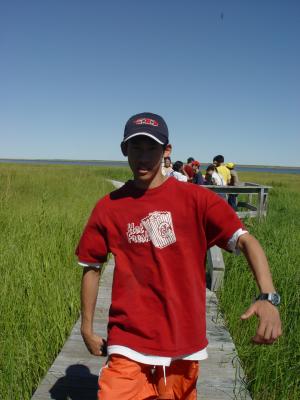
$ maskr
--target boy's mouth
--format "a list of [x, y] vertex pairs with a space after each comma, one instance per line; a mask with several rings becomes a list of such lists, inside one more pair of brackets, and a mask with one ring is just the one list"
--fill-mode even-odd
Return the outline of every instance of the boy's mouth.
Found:
[[146, 165], [138, 165], [137, 167], [137, 171], [142, 174], [144, 174], [148, 172], [149, 172], [150, 168], [145, 166]]
[[137, 170], [139, 174], [144, 175], [148, 173], [149, 171], [149, 169], [144, 167], [138, 167]]

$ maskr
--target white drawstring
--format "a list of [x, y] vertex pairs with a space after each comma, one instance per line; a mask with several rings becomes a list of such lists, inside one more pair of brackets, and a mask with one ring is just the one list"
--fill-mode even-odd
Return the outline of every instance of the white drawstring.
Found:
[[[165, 387], [167, 383], [166, 370], [166, 366], [164, 365], [162, 365], [164, 377], [164, 381]], [[153, 376], [156, 372], [156, 366], [154, 365], [151, 369], [151, 373]]]

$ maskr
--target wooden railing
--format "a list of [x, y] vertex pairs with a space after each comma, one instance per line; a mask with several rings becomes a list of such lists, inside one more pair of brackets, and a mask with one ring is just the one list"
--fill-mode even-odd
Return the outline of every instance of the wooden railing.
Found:
[[[237, 213], [240, 218], [251, 218], [255, 217], [260, 220], [267, 215], [268, 195], [271, 188], [270, 186], [265, 186], [254, 183], [246, 182], [242, 185], [236, 186], [218, 186], [206, 185], [207, 188], [217, 193], [227, 194], [235, 194], [243, 198], [239, 201], [237, 197]], [[209, 275], [210, 287], [211, 290], [216, 291], [222, 285], [225, 271], [225, 266], [221, 249], [217, 245], [208, 250], [207, 257], [207, 271]]]
[[237, 205], [238, 209], [246, 209], [246, 211], [238, 211], [239, 218], [255, 217], [259, 218], [265, 217], [267, 213], [268, 195], [271, 188], [270, 186], [265, 186], [250, 182], [246, 182], [242, 185], [236, 186], [216, 186], [210, 185], [204, 186], [217, 193], [242, 195], [247, 198], [245, 201], [238, 201]]

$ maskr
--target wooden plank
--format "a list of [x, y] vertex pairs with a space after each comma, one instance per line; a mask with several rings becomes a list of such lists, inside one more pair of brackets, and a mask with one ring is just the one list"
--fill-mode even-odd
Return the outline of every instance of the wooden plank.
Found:
[[248, 210], [257, 211], [257, 207], [252, 205], [253, 204], [246, 203], [248, 202], [239, 201], [237, 205], [237, 207], [240, 207], [248, 209]]
[[224, 276], [225, 268], [224, 262], [221, 249], [216, 246], [214, 246], [208, 250], [207, 255], [207, 261], [208, 269], [210, 276], [210, 290], [215, 291], [219, 289], [222, 285]]
[[257, 211], [238, 211], [237, 214], [238, 215], [240, 219], [246, 218], [250, 218], [257, 217]]
[[252, 182], [244, 182], [245, 187], [246, 186], [250, 186], [263, 187], [266, 189], [271, 189], [272, 187], [273, 186], [268, 186], [259, 184]]
[[[261, 190], [261, 187], [253, 186], [218, 186], [206, 185], [202, 187], [212, 190], [217, 193], [236, 194], [259, 194]], [[264, 188], [265, 192], [268, 193], [268, 188]]]
[[258, 217], [260, 220], [263, 216], [264, 207], [265, 195], [264, 188], [261, 188], [261, 189], [258, 196]]

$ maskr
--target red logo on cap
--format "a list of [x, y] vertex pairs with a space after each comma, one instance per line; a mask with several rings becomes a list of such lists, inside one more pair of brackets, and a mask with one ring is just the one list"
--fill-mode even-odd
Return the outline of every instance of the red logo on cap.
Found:
[[137, 125], [145, 125], [143, 124], [148, 125], [157, 126], [159, 125], [157, 121], [149, 118], [141, 118], [136, 120], [133, 122]]

